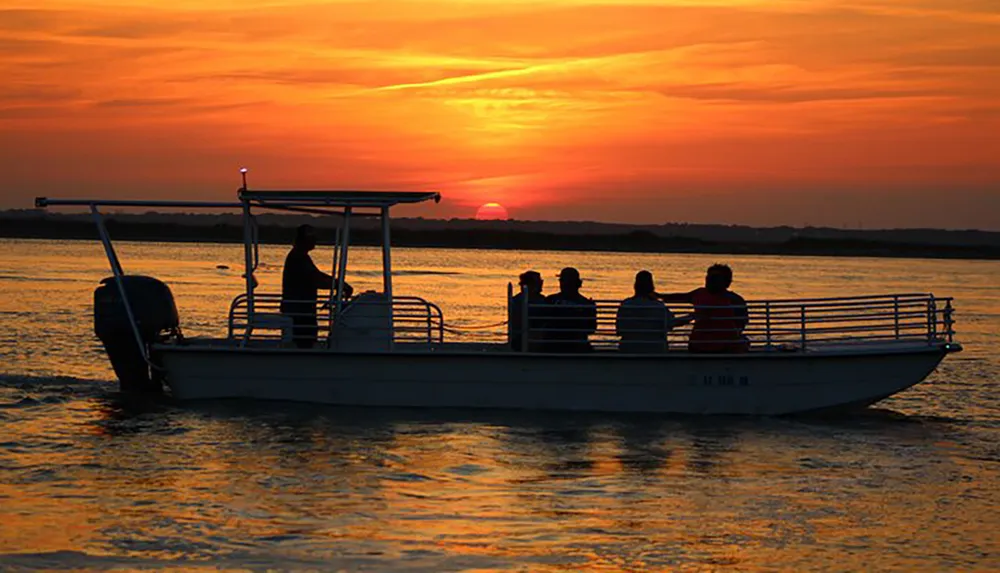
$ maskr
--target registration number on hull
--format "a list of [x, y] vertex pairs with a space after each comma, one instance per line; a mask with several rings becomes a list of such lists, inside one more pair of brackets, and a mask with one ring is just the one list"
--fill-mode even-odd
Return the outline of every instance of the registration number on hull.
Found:
[[722, 373], [724, 374], [696, 375], [692, 377], [692, 383], [696, 385], [709, 386], [747, 386], [751, 385], [749, 376], [745, 375]]

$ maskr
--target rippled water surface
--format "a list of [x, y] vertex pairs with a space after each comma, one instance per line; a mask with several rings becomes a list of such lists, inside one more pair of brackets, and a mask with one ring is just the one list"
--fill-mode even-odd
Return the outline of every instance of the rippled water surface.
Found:
[[[857, 416], [821, 419], [685, 418], [486, 411], [355, 409], [276, 403], [223, 402], [186, 405], [130, 402], [118, 395], [91, 328], [91, 291], [108, 270], [98, 244], [0, 240], [0, 569], [281, 569], [397, 571], [942, 570], [1000, 570], [1000, 357], [1000, 262], [726, 256], [736, 271], [735, 289], [748, 298], [926, 292], [957, 297], [959, 339], [967, 351], [950, 357], [926, 382]], [[395, 257], [397, 294], [418, 294], [440, 304], [449, 323], [483, 324], [503, 319], [505, 284], [528, 266], [543, 272], [552, 287], [557, 270], [570, 263], [582, 269], [588, 294], [605, 299], [626, 296], [636, 269], [652, 269], [663, 292], [695, 287], [713, 256], [501, 252], [399, 249]], [[229, 300], [241, 289], [239, 245], [124, 244], [119, 247], [128, 271], [156, 275], [172, 285], [188, 334], [220, 334]], [[359, 267], [349, 278], [360, 289], [378, 286], [378, 253], [360, 249], [351, 256]], [[260, 278], [266, 291], [278, 285], [283, 248], [265, 248]]]

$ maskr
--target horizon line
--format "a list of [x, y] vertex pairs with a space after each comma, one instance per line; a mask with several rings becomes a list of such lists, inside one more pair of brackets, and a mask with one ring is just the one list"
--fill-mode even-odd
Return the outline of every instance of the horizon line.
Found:
[[[756, 230], [790, 229], [801, 230], [815, 229], [820, 230], [876, 232], [925, 231], [961, 233], [970, 232], [1000, 234], [1000, 228], [995, 229], [968, 227], [960, 228], [950, 227], [862, 227], [819, 225], [813, 225], [807, 222], [801, 225], [787, 223], [783, 224], [757, 225], [746, 223], [671, 221], [656, 223], [645, 223], [573, 219], [521, 219], [517, 218], [497, 219], [477, 219], [473, 217], [453, 217], [439, 218], [420, 216], [391, 217], [395, 221], [415, 220], [445, 222], [464, 222], [490, 224], [522, 223], [529, 224], [584, 224], [631, 227], [695, 226], [741, 228]], [[191, 217], [222, 216], [243, 217], [239, 212], [229, 211], [217, 212], [161, 211], [128, 212], [118, 211], [107, 211], [104, 216], [117, 216], [138, 217], [154, 215], [159, 216]], [[13, 213], [34, 213], [57, 217], [72, 216], [88, 216], [83, 212], [56, 212], [41, 208], [8, 208], [0, 211], [0, 218]], [[323, 216], [301, 213], [266, 212], [258, 215], [294, 218], [326, 219]], [[371, 218], [377, 215], [355, 215], [361, 218]]]

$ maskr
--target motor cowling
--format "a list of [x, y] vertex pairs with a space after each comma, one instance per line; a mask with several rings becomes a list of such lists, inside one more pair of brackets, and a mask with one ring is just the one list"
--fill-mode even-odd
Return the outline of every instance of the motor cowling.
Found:
[[142, 341], [142, 348], [136, 339], [120, 289], [114, 277], [104, 278], [94, 293], [94, 330], [106, 350], [123, 392], [158, 392], [162, 390], [161, 379], [152, 372], [146, 358], [151, 344], [179, 335], [179, 316], [172, 292], [166, 284], [152, 277], [136, 275], [122, 276], [122, 283]]

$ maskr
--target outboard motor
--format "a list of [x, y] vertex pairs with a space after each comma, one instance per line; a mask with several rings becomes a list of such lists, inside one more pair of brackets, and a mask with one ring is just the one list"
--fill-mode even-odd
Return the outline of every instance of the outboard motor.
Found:
[[162, 392], [161, 377], [152, 371], [144, 356], [149, 354], [150, 344], [173, 337], [180, 339], [178, 311], [172, 294], [168, 286], [155, 278], [136, 275], [122, 276], [122, 282], [142, 339], [143, 349], [138, 345], [115, 277], [104, 278], [94, 293], [94, 325], [96, 334], [103, 344], [120, 383], [122, 392]]

